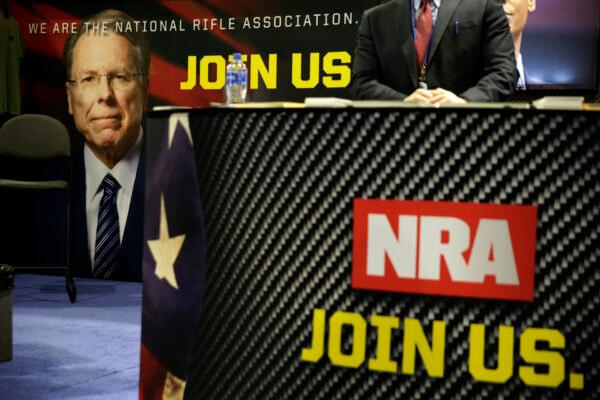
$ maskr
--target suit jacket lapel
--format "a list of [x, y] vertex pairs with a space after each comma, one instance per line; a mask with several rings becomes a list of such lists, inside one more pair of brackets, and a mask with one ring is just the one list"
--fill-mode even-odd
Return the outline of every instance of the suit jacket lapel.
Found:
[[396, 33], [395, 37], [400, 38], [401, 48], [404, 60], [406, 60], [406, 66], [414, 86], [417, 86], [417, 67], [416, 54], [412, 29], [412, 15], [411, 10], [412, 4], [412, 0], [397, 0], [394, 10], [394, 18]]
[[461, 1], [462, 0], [442, 0], [440, 6], [438, 10], [436, 22], [430, 49], [429, 52], [429, 61], [433, 58], [446, 29], [456, 8]]
[[[136, 173], [128, 215], [122, 240], [119, 255], [119, 265], [115, 279], [142, 281], [143, 230], [144, 206], [145, 193], [144, 191], [145, 185], [145, 136], [144, 137], [141, 144], [142, 147], [139, 162]], [[147, 135], [147, 131], [143, 134]]]
[[72, 169], [71, 194], [72, 198], [71, 205], [71, 252], [70, 267], [75, 276], [87, 277], [91, 277], [92, 270], [88, 239], [86, 204], [85, 164], [83, 153], [83, 143], [79, 146], [76, 146], [72, 154], [73, 159], [72, 164]]

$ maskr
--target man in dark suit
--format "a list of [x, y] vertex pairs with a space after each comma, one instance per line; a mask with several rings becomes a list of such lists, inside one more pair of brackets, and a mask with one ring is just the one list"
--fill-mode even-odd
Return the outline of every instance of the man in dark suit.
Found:
[[141, 281], [143, 210], [144, 200], [143, 143], [142, 117], [147, 103], [150, 54], [147, 40], [141, 33], [120, 31], [115, 28], [135, 21], [120, 11], [106, 10], [83, 21], [80, 30], [68, 38], [63, 54], [68, 76], [66, 87], [70, 113], [84, 140], [73, 152], [71, 263], [75, 276], [104, 279]]
[[513, 44], [507, 20], [499, 0], [403, 0], [395, 0], [368, 10], [363, 15], [358, 32], [350, 91], [355, 99], [399, 100], [431, 104], [458, 103], [469, 101], [499, 101], [511, 93], [516, 80], [516, 70]]

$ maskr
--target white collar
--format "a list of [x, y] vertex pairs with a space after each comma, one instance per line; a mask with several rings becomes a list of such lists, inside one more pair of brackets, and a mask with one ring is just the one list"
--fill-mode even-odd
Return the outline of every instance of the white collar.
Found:
[[525, 78], [524, 65], [523, 65], [521, 53], [520, 53], [516, 55], [516, 61], [517, 69], [519, 74], [517, 88], [520, 89], [525, 89], [526, 85]]
[[106, 174], [110, 172], [112, 176], [116, 179], [124, 193], [131, 197], [132, 193], [141, 152], [141, 143], [143, 135], [143, 130], [140, 126], [140, 129], [137, 140], [122, 159], [111, 169], [109, 168], [96, 157], [86, 143], [84, 147], [84, 156], [87, 193], [86, 198], [88, 205], [92, 200], [101, 190], [100, 186]]
[[522, 57], [521, 53], [520, 53], [516, 55], [516, 60], [517, 68], [523, 77], [524, 78], [523, 74], [524, 70], [523, 66]]
[[[416, 13], [420, 8], [423, 0], [412, 0], [413, 8]], [[439, 9], [441, 2], [441, 0], [428, 0], [431, 1], [435, 4], [435, 9]]]

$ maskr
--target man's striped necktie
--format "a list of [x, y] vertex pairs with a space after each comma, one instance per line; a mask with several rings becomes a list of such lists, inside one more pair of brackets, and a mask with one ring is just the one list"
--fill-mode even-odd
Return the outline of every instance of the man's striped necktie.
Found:
[[104, 178], [101, 184], [103, 190], [103, 194], [99, 207], [95, 251], [93, 274], [93, 278], [109, 279], [111, 275], [116, 269], [118, 261], [118, 254], [120, 246], [120, 237], [118, 212], [116, 202], [117, 192], [120, 186], [116, 179], [109, 173]]

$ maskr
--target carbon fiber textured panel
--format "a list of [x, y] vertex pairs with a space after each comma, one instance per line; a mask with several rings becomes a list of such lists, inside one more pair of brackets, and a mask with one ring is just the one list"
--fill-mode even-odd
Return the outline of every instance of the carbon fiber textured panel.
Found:
[[[208, 239], [208, 268], [204, 310], [194, 346], [194, 365], [185, 396], [191, 399], [518, 399], [600, 399], [599, 353], [600, 331], [600, 240], [600, 114], [521, 111], [391, 110], [334, 110], [262, 111], [210, 110], [191, 113]], [[353, 198], [417, 199], [538, 205], [538, 229], [534, 303], [527, 303], [412, 295], [356, 290], [351, 289]], [[310, 345], [312, 336], [312, 315], [315, 308], [325, 309], [328, 316], [339, 310], [359, 313], [368, 321], [373, 314], [398, 316], [402, 325], [393, 333], [391, 358], [401, 363], [403, 318], [416, 318], [429, 333], [434, 319], [447, 322], [444, 376], [432, 379], [419, 360], [414, 375], [369, 371], [366, 360], [358, 369], [335, 367], [325, 355], [318, 363], [301, 362], [301, 349]], [[556, 328], [567, 338], [563, 354], [566, 361], [564, 382], [556, 389], [527, 386], [519, 377], [519, 367], [526, 364], [519, 355], [519, 336], [527, 327]], [[513, 376], [504, 384], [478, 383], [468, 371], [469, 329], [474, 322], [486, 324], [486, 364], [491, 368], [497, 364], [498, 326], [507, 324], [515, 328]], [[367, 360], [376, 354], [376, 329], [367, 328]], [[569, 389], [569, 373], [584, 374], [584, 390]], [[351, 353], [353, 336], [343, 331], [343, 351]]]

